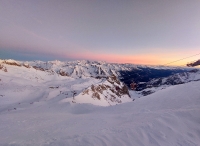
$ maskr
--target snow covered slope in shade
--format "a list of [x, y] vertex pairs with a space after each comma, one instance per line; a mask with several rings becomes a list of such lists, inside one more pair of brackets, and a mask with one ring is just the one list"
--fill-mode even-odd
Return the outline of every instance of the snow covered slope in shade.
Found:
[[[137, 93], [140, 93], [144, 95], [147, 95], [153, 93], [157, 91], [168, 87], [174, 85], [182, 84], [187, 83], [192, 81], [196, 81], [200, 80], [200, 70], [196, 69], [195, 69], [188, 72], [179, 73], [172, 75], [168, 77], [163, 78], [153, 79], [150, 81], [142, 84], [142, 87], [139, 87], [137, 88], [141, 90], [141, 91]], [[140, 89], [145, 89], [143, 90]]]
[[0, 111], [0, 145], [4, 146], [24, 146], [28, 145], [32, 146], [36, 145], [43, 146], [56, 146], [67, 145], [71, 146], [78, 145], [85, 146], [102, 145], [123, 145], [128, 146], [132, 145], [137, 146], [174, 146], [178, 145], [185, 146], [198, 146], [200, 142], [200, 81], [197, 81], [184, 84], [173, 86], [142, 98], [137, 99], [133, 102], [122, 104], [116, 106], [102, 107], [83, 104], [74, 104], [55, 102], [39, 102], [27, 105], [26, 107], [19, 109], [16, 107], [22, 105], [11, 105], [16, 108], [16, 110], [6, 111]]
[[149, 84], [162, 85], [173, 85], [185, 83], [192, 81], [195, 81], [200, 80], [200, 70], [196, 69], [190, 71], [189, 72], [179, 73], [172, 75], [168, 77], [157, 79], [153, 80], [150, 82], [149, 83]]

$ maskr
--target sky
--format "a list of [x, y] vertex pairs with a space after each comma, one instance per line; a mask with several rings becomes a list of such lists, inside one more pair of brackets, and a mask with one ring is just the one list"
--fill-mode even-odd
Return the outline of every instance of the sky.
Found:
[[[32, 60], [59, 60], [63, 61], [74, 60], [95, 60], [120, 63], [147, 64], [161, 65], [194, 55], [200, 53], [200, 0], [0, 0], [0, 59]], [[192, 57], [169, 65], [182, 65], [195, 60], [200, 59], [200, 55]]]

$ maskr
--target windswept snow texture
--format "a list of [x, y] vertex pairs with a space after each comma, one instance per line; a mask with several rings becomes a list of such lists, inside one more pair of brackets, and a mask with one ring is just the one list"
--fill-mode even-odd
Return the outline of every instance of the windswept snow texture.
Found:
[[[138, 98], [131, 102], [129, 97], [124, 95], [125, 91], [123, 84], [116, 80], [110, 79], [106, 74], [110, 71], [103, 73], [100, 69], [97, 71], [102, 72], [102, 76], [93, 72], [95, 77], [86, 76], [89, 72], [83, 72], [83, 68], [76, 64], [76, 70], [72, 66], [71, 74], [65, 74], [70, 72], [70, 68], [68, 65], [67, 73], [63, 67], [66, 63], [56, 61], [53, 63], [46, 63], [47, 69], [45, 65], [41, 67], [43, 63], [35, 62], [17, 62], [10, 60], [1, 64], [0, 71], [0, 146], [79, 146], [114, 145], [119, 146], [123, 145], [146, 146], [174, 146], [178, 145], [183, 146], [198, 146], [200, 142], [200, 81], [192, 81], [188, 83], [168, 87], [153, 94]], [[114, 106], [106, 106], [106, 107], [87, 104], [75, 103], [71, 101], [79, 101], [83, 92], [88, 90], [87, 98], [93, 101], [88, 103], [94, 103], [92, 96], [94, 92], [99, 92], [100, 98], [104, 97], [104, 90], [100, 91], [99, 89], [105, 89], [108, 85], [109, 97], [105, 105], [111, 102], [111, 96], [120, 95], [112, 104], [118, 103], [118, 99], [125, 103]], [[137, 97], [136, 92], [130, 92], [132, 98]], [[57, 67], [62, 65], [62, 69]], [[93, 69], [88, 66], [88, 70]], [[104, 88], [99, 88], [100, 84]]]
[[[83, 146], [94, 145], [129, 145], [139, 146], [143, 145], [156, 146], [156, 145], [161, 146], [177, 145], [186, 146], [198, 146], [200, 142], [200, 81], [174, 86], [170, 87], [164, 90], [159, 91], [154, 94], [138, 99], [134, 101], [116, 106], [104, 107], [95, 106], [84, 104], [78, 104], [60, 103], [57, 101], [48, 102], [38, 101], [38, 93], [35, 91], [31, 97], [24, 99], [24, 97], [15, 96], [11, 97], [1, 97], [0, 124], [0, 145], [17, 145], [15, 146], [22, 145], [41, 146], [46, 145], [50, 146], [73, 145], [79, 145]], [[32, 102], [33, 104], [24, 103], [19, 105], [19, 98]], [[29, 92], [29, 87], [27, 87], [25, 92]], [[22, 91], [17, 90], [17, 93]]]

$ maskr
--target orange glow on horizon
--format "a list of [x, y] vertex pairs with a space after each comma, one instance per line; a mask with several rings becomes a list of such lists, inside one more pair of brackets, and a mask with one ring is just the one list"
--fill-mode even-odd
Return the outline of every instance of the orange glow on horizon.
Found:
[[[186, 66], [186, 64], [192, 61], [197, 60], [200, 58], [200, 56], [198, 56], [191, 58], [187, 59], [172, 63], [170, 62], [172, 62], [178, 60], [188, 55], [186, 54], [180, 56], [172, 54], [158, 54], [152, 55], [154, 54], [134, 55], [129, 55], [107, 54], [95, 54], [88, 52], [87, 53], [81, 54], [72, 54], [67, 56], [71, 58], [76, 58], [93, 60], [100, 61], [104, 61], [112, 63], [129, 63], [133, 64], [150, 65], [164, 65], [166, 64], [166, 66]], [[171, 63], [171, 64], [167, 64], [168, 63]]]
[[[85, 51], [84, 54], [82, 49], [79, 53], [77, 50], [74, 54], [75, 50], [58, 52], [48, 50], [48, 54], [45, 49], [41, 49], [39, 54], [43, 54], [47, 56], [54, 56], [54, 58], [56, 58], [68, 59], [75, 60], [73, 59], [80, 60], [89, 60], [100, 61], [104, 61], [112, 63], [128, 63], [142, 65], [164, 65], [166, 64], [168, 65], [165, 66], [186, 66], [186, 64], [197, 60], [200, 59], [200, 55], [190, 58], [178, 61], [178, 62], [173, 62], [177, 60], [191, 56], [198, 53], [198, 49], [191, 51], [190, 50], [182, 52], [175, 52], [176, 48], [173, 52], [169, 53], [163, 53], [165, 52], [159, 53], [155, 53], [155, 51], [151, 51], [153, 52], [148, 54], [128, 55], [112, 54], [96, 53], [87, 51], [87, 49], [83, 50]], [[33, 54], [31, 53], [27, 53], [26, 56], [29, 55], [31, 56]], [[170, 63], [171, 64], [168, 64], [166, 63]], [[28, 48], [27, 51], [28, 52]]]

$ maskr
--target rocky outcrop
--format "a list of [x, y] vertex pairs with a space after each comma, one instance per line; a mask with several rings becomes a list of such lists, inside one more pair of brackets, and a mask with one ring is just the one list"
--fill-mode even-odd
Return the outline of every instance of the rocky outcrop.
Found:
[[58, 73], [59, 74], [62, 76], [69, 76], [67, 75], [69, 74], [64, 71], [63, 70], [59, 70]]
[[45, 71], [45, 69], [41, 67], [33, 66], [34, 69], [42, 71]]
[[27, 68], [31, 68], [31, 66], [29, 64], [23, 63], [23, 66]]
[[21, 64], [13, 60], [4, 60], [3, 63], [8, 65], [19, 66], [20, 68]]
[[129, 93], [128, 88], [127, 86], [118, 80], [116, 76], [113, 75], [104, 80], [100, 83], [95, 85], [92, 85], [88, 88], [84, 90], [84, 91], [74, 98], [73, 103], [89, 103], [97, 105], [104, 106], [114, 105], [126, 102], [128, 102], [132, 101], [132, 100]]
[[1, 70], [5, 72], [7, 72], [7, 68], [1, 64], [0, 65], [0, 70]]
[[198, 60], [187, 64], [188, 67], [194, 67], [200, 65], [200, 59]]

